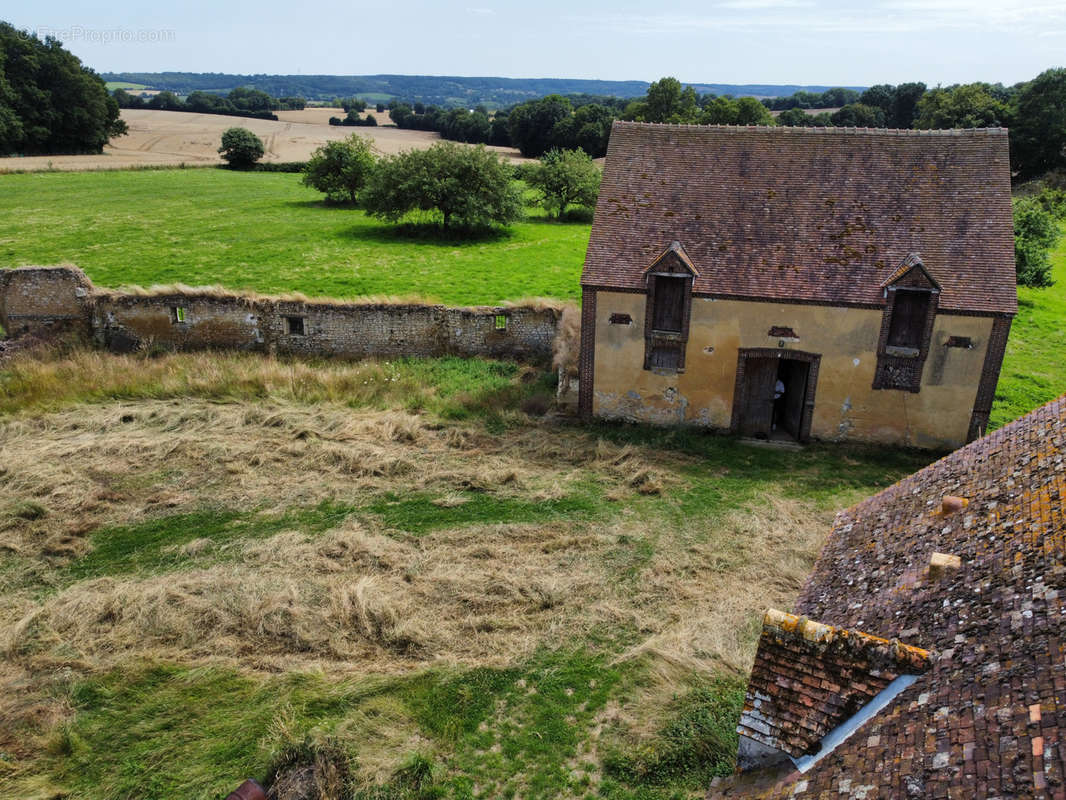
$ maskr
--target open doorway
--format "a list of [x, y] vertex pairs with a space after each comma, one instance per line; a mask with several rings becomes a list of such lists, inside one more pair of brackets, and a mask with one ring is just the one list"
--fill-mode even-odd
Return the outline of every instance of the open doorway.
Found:
[[742, 435], [762, 439], [772, 439], [790, 441], [805, 441], [809, 438], [814, 402], [819, 355], [794, 351], [766, 348], [751, 348], [740, 350], [733, 410], [732, 429]]

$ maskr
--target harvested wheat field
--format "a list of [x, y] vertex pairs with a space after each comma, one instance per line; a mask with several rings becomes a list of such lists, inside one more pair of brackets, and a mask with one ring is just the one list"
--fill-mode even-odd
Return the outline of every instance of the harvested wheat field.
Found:
[[[378, 154], [394, 154], [404, 150], [427, 148], [440, 139], [436, 133], [385, 127], [364, 128], [329, 126], [329, 116], [345, 116], [340, 109], [309, 108], [302, 111], [278, 112], [279, 121], [194, 113], [123, 108], [121, 114], [129, 129], [129, 134], [113, 139], [101, 155], [12, 157], [0, 158], [0, 171], [53, 169], [66, 170], [112, 169], [149, 166], [208, 165], [222, 163], [217, 151], [224, 131], [233, 126], [248, 128], [263, 140], [265, 148], [264, 162], [306, 161], [314, 149], [329, 141], [342, 139], [354, 132], [370, 137]], [[490, 147], [516, 163], [523, 160], [516, 149], [498, 147]], [[380, 123], [387, 121], [387, 114], [374, 114]]]
[[763, 608], [792, 604], [838, 508], [919, 467], [921, 455], [850, 447], [775, 452], [701, 434], [630, 427], [577, 427], [549, 414], [553, 377], [532, 367], [480, 360], [445, 359], [360, 363], [280, 361], [252, 355], [186, 354], [123, 357], [78, 351], [14, 355], [0, 370], [0, 797], [220, 798], [249, 776], [274, 785], [278, 797], [411, 798], [699, 797], [712, 775], [731, 771], [736, 721]]

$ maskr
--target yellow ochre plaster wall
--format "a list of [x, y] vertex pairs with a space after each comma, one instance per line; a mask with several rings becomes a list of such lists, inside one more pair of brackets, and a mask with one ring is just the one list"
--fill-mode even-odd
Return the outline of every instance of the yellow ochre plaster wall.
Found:
[[[593, 415], [605, 418], [665, 424], [687, 423], [721, 429], [730, 428], [739, 348], [760, 347], [802, 351], [821, 355], [811, 429], [812, 438], [831, 440], [851, 439], [904, 444], [930, 448], [954, 447], [965, 443], [993, 322], [992, 318], [937, 314], [919, 393], [872, 389], [882, 314], [881, 310], [694, 298], [683, 374], [644, 371], [644, 322], [646, 297], [642, 294], [599, 291], [596, 295], [596, 321], [593, 394]], [[772, 325], [792, 328], [799, 339], [778, 347], [780, 339], [767, 335]], [[944, 346], [949, 336], [971, 337], [972, 350]], [[630, 325], [609, 324], [611, 314], [630, 314]]]

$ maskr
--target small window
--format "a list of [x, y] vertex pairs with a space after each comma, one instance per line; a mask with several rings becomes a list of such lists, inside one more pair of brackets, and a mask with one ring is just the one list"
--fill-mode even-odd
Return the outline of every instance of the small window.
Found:
[[186, 316], [186, 308], [178, 306], [174, 306], [170, 308], [171, 312], [172, 323], [184, 323], [187, 321]]
[[972, 349], [973, 345], [972, 338], [964, 336], [950, 336], [946, 343], [946, 347], [953, 348]]
[[497, 314], [495, 317], [495, 330], [499, 331], [503, 331], [507, 329], [507, 325], [508, 319], [506, 315], [501, 314]]
[[655, 276], [654, 303], [652, 322], [652, 330], [660, 332], [679, 333], [683, 331], [687, 278], [679, 277]]
[[655, 369], [676, 370], [680, 368], [682, 351], [682, 343], [674, 342], [655, 342], [651, 347], [648, 358], [648, 368]]
[[286, 319], [286, 327], [288, 335], [301, 336], [305, 334], [304, 318], [297, 316], [288, 316]]
[[917, 351], [921, 348], [931, 300], [930, 292], [899, 289], [896, 294], [892, 310], [892, 315], [887, 345], [891, 347]]
[[609, 324], [616, 325], [630, 325], [632, 321], [631, 315], [624, 313], [612, 313], [609, 318]]

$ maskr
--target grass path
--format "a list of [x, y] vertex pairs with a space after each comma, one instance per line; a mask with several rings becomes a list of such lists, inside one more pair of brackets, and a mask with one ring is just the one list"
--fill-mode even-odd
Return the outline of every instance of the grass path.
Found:
[[590, 228], [587, 223], [551, 223], [539, 212], [505, 232], [482, 240], [412, 239], [354, 209], [323, 205], [320, 194], [299, 184], [299, 175], [201, 169], [0, 175], [0, 266], [72, 262], [83, 268], [99, 286], [180, 282], [193, 285], [219, 284], [269, 293], [298, 291], [317, 296], [420, 295], [451, 304], [486, 304], [532, 296], [575, 298]]

